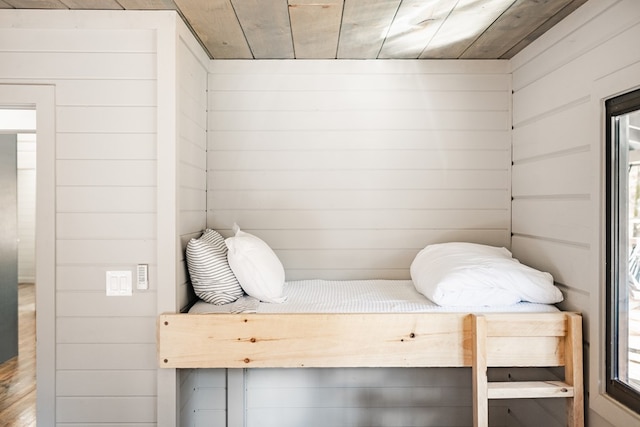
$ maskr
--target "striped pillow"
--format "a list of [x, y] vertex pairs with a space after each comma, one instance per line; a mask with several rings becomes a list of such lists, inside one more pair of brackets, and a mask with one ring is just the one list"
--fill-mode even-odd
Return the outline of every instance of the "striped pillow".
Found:
[[186, 250], [187, 265], [193, 288], [197, 296], [204, 301], [217, 305], [232, 303], [244, 294], [243, 290], [230, 267], [227, 258], [227, 248], [222, 237], [216, 231], [207, 229], [199, 239], [192, 239], [188, 242]]

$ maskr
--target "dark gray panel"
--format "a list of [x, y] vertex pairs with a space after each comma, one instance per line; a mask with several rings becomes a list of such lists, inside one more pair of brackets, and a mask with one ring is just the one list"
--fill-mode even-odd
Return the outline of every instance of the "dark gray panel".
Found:
[[0, 135], [0, 364], [18, 354], [18, 263], [17, 240], [17, 135]]

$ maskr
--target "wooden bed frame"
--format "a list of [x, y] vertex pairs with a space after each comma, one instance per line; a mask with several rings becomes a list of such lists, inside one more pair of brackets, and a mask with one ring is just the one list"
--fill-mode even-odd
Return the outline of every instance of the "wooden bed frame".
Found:
[[[483, 314], [453, 313], [281, 314], [162, 314], [158, 322], [158, 361], [161, 368], [274, 368], [329, 367], [472, 367], [474, 427], [488, 427], [488, 399], [563, 397], [567, 399], [567, 426], [584, 426], [584, 407], [582, 367], [582, 320], [579, 314], [564, 312], [552, 313], [487, 313]], [[512, 382], [488, 382], [487, 367], [564, 367], [564, 381]]]

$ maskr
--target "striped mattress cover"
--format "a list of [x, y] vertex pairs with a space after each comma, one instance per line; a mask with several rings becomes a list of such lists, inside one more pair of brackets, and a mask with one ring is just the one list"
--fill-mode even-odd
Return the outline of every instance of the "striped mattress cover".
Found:
[[190, 308], [189, 313], [342, 313], [429, 312], [499, 312], [503, 313], [520, 312], [551, 312], [560, 311], [553, 305], [540, 304], [524, 302], [508, 306], [492, 306], [446, 307], [435, 304], [417, 291], [411, 280], [352, 280], [342, 281], [312, 279], [285, 282], [284, 293], [287, 298], [285, 302], [280, 304], [262, 303], [254, 298], [245, 295], [233, 303], [221, 305], [213, 305], [200, 300]]

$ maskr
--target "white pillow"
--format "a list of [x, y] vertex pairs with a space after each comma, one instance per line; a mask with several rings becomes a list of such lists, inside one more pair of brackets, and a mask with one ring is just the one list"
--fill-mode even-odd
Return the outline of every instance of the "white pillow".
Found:
[[435, 303], [444, 306], [499, 306], [510, 305], [523, 301], [550, 304], [562, 301], [563, 297], [559, 289], [554, 285], [552, 275], [519, 263], [506, 248], [501, 248], [471, 243], [453, 242], [427, 246], [417, 254], [410, 267], [411, 278], [417, 290]]
[[242, 289], [227, 261], [227, 248], [224, 242], [224, 238], [216, 231], [208, 229], [197, 239], [190, 239], [186, 248], [186, 259], [190, 278], [195, 294], [202, 300], [212, 304], [219, 305], [233, 302], [245, 293]]
[[228, 248], [227, 258], [230, 266], [242, 287], [247, 294], [264, 302], [277, 303], [285, 302], [286, 298], [283, 294], [285, 275], [283, 266], [275, 253], [263, 240], [251, 234], [241, 231], [239, 227], [234, 224], [235, 236], [227, 238], [225, 242]]

